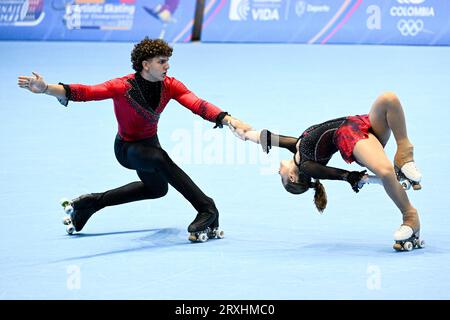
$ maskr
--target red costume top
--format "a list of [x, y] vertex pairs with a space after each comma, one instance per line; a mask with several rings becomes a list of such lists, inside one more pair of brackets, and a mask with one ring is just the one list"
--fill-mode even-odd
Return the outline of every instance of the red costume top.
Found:
[[148, 106], [139, 88], [135, 78], [135, 74], [130, 74], [123, 77], [113, 79], [97, 85], [86, 85], [76, 84], [64, 85], [69, 100], [76, 101], [83, 101], [102, 100], [112, 98], [114, 103], [114, 109], [118, 125], [118, 132], [124, 141], [132, 141], [144, 139], [154, 136], [157, 132], [157, 126], [160, 116], [170, 99], [174, 99], [194, 113], [211, 122], [216, 122], [216, 119], [223, 111], [216, 106], [206, 101], [199, 98], [186, 87], [183, 83], [172, 77], [165, 77], [162, 83], [161, 96], [158, 107], [154, 110]]

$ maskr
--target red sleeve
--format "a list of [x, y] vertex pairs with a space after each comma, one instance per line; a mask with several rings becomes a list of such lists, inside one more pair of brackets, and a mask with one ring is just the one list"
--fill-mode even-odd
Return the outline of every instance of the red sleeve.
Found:
[[215, 122], [218, 115], [223, 111], [215, 105], [204, 100], [199, 98], [193, 93], [181, 82], [173, 78], [171, 84], [171, 89], [172, 97], [182, 105], [203, 118], [212, 122]]
[[67, 99], [74, 101], [83, 101], [102, 100], [112, 98], [120, 93], [124, 87], [123, 82], [118, 79], [113, 79], [100, 84], [94, 85], [88, 85], [76, 84], [64, 85], [66, 89], [67, 93]]

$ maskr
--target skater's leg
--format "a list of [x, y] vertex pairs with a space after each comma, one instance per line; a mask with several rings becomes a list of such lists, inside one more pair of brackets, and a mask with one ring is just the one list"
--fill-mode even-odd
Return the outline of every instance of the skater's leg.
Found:
[[156, 170], [178, 191], [187, 199], [198, 212], [197, 217], [189, 227], [188, 231], [193, 232], [212, 224], [218, 225], [218, 211], [213, 200], [202, 192], [199, 188], [184, 171], [175, 164], [169, 156], [162, 148], [152, 147], [140, 144], [134, 144], [128, 148], [127, 155], [129, 165], [140, 171], [150, 172]]
[[105, 207], [117, 205], [131, 202], [162, 197], [167, 193], [168, 187], [167, 183], [163, 177], [156, 173], [138, 173], [139, 177], [144, 181], [152, 181], [152, 185], [139, 181], [133, 182], [123, 186], [100, 193], [92, 193], [83, 195], [71, 201], [75, 212], [72, 215], [76, 229], [76, 231], [80, 231], [94, 213]]
[[368, 139], [364, 139], [357, 142], [353, 151], [353, 155], [358, 162], [373, 172], [382, 180], [385, 191], [402, 213], [403, 217], [403, 225], [409, 226], [412, 230], [412, 233], [418, 233], [420, 229], [420, 224], [417, 211], [411, 204], [405, 191], [398, 182], [393, 166], [386, 155], [382, 145], [374, 135], [370, 133]]
[[213, 200], [204, 194], [200, 189], [183, 170], [176, 165], [165, 151], [161, 148], [157, 148], [139, 145], [133, 145], [128, 150], [128, 160], [131, 166], [137, 170], [143, 172], [151, 172], [155, 170], [165, 178], [167, 182], [183, 195], [194, 207], [198, 211], [217, 211], [214, 204]]
[[147, 174], [142, 172], [138, 172], [138, 175], [141, 181], [133, 182], [115, 189], [112, 189], [102, 193], [97, 193], [98, 198], [97, 205], [100, 208], [105, 208], [103, 207], [118, 205], [131, 202], [143, 200], [160, 198], [167, 194], [168, 186], [164, 178], [155, 173], [151, 174]]
[[369, 116], [373, 132], [384, 147], [387, 142], [391, 129], [395, 138], [397, 146], [397, 150], [394, 159], [394, 163], [397, 167], [402, 169], [411, 180], [420, 181], [421, 177], [420, 173], [414, 165], [413, 146], [408, 137], [404, 112], [398, 97], [393, 93], [386, 93], [377, 98], [370, 111]]

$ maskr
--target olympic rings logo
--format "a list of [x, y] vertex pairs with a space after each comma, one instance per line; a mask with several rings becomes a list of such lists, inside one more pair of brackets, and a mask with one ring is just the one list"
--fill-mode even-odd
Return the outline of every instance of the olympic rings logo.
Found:
[[423, 31], [424, 26], [424, 22], [420, 19], [416, 20], [409, 19], [409, 20], [402, 19], [398, 21], [397, 26], [398, 29], [403, 36], [415, 36], [422, 31]]
[[426, 1], [427, 0], [397, 0], [398, 3], [403, 4], [411, 4], [415, 5], [420, 4]]

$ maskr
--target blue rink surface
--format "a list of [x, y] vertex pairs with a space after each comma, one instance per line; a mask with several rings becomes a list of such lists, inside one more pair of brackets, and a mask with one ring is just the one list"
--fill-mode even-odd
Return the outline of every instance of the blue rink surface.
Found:
[[[259, 129], [268, 128], [285, 135], [298, 136], [307, 126], [340, 116], [367, 113], [373, 101], [384, 91], [396, 91], [405, 109], [409, 136], [415, 146], [415, 159], [424, 176], [421, 191], [407, 192], [421, 216], [422, 237], [427, 243], [426, 249], [397, 253], [392, 248], [394, 230], [401, 224], [401, 215], [379, 185], [367, 185], [357, 194], [344, 182], [325, 181], [329, 203], [323, 215], [318, 214], [312, 201], [313, 191], [296, 197], [284, 191], [277, 175], [279, 160], [292, 158], [288, 150], [273, 149], [267, 156], [255, 145], [239, 140], [226, 128], [212, 130], [213, 126], [174, 101], [169, 103], [159, 122], [159, 139], [168, 153], [215, 202], [220, 211], [220, 224], [226, 235], [225, 239], [196, 244], [187, 241], [187, 227], [197, 214], [187, 201], [171, 187], [167, 197], [106, 208], [95, 214], [79, 234], [68, 236], [62, 223], [63, 211], [59, 204], [61, 197], [74, 198], [84, 193], [105, 191], [139, 179], [134, 172], [119, 166], [112, 151], [117, 127], [111, 101], [72, 103], [65, 109], [52, 97], [33, 94], [16, 86], [16, 76], [39, 72], [50, 82], [94, 84], [132, 72], [130, 60], [131, 43], [0, 42], [0, 120], [0, 258], [0, 299], [171, 299], [178, 300], [281, 299], [450, 299], [450, 231], [448, 193], [450, 144], [450, 47], [353, 46], [197, 44], [175, 44], [169, 74], [184, 82], [193, 92]], [[337, 153], [329, 165], [359, 171], [358, 165], [347, 165]], [[395, 150], [395, 143], [393, 137], [385, 150], [392, 160]]]

